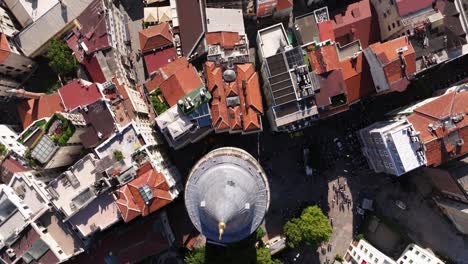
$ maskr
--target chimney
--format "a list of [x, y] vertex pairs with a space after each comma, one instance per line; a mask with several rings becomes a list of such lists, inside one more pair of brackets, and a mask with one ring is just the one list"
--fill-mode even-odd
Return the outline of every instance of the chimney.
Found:
[[11, 96], [14, 96], [18, 98], [22, 98], [35, 99], [35, 100], [41, 98], [39, 97], [46, 95], [43, 93], [38, 93], [26, 91], [23, 89], [9, 89], [11, 90], [7, 90], [7, 93], [11, 94]]

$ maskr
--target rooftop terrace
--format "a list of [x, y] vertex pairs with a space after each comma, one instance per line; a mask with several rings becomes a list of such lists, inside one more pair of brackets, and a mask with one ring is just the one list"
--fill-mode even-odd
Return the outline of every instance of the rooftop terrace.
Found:
[[285, 30], [282, 24], [277, 24], [266, 28], [262, 29], [258, 31], [259, 43], [258, 43], [260, 50], [261, 48], [261, 53], [264, 58], [267, 58], [276, 54], [283, 48], [289, 44]]

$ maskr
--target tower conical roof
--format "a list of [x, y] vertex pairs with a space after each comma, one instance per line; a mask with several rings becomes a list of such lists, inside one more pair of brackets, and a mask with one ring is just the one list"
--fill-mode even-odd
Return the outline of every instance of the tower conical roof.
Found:
[[237, 148], [220, 148], [209, 153], [205, 156], [193, 167], [186, 186], [185, 201], [189, 215], [195, 227], [209, 239], [217, 242], [226, 243], [238, 241], [250, 235], [262, 222], [269, 205], [269, 187], [264, 171], [255, 159], [249, 153]]

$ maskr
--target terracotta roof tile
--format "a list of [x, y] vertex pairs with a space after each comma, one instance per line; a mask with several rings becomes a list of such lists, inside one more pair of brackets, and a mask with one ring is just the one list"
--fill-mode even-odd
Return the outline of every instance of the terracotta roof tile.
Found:
[[320, 74], [339, 69], [340, 67], [337, 51], [335, 45], [328, 45], [321, 47], [309, 52], [308, 54], [310, 63], [312, 68], [315, 73]]
[[175, 47], [165, 49], [154, 52], [151, 52], [144, 54], [144, 59], [147, 71], [150, 74], [173, 61], [176, 60], [177, 56]]
[[193, 66], [190, 63], [189, 66], [182, 68], [175, 73], [162, 83], [161, 82], [160, 88], [163, 95], [168, 104], [171, 106], [175, 105], [179, 99], [188, 94], [192, 91], [203, 86], [203, 84], [197, 72]]
[[0, 34], [0, 64], [4, 62], [11, 52], [9, 44], [5, 34], [1, 33]]
[[332, 18], [335, 38], [338, 43], [339, 41], [342, 47], [344, 45], [355, 40], [359, 40], [363, 48], [365, 48], [370, 44], [377, 40], [380, 32], [373, 30], [370, 2], [367, 0], [362, 0], [346, 6], [344, 10], [337, 10], [337, 11]]
[[159, 88], [162, 83], [178, 71], [185, 67], [189, 67], [189, 63], [185, 57], [181, 57], [183, 58], [179, 58], [172, 62], [161, 67], [151, 79], [145, 83], [145, 87], [147, 88], [149, 92], [152, 92], [158, 88]]
[[319, 32], [319, 35], [320, 41], [333, 40], [335, 40], [335, 37], [333, 29], [333, 23], [331, 20], [327, 20], [317, 24]]
[[351, 104], [358, 101], [362, 98], [370, 95], [375, 93], [375, 88], [373, 82], [367, 62], [364, 58], [363, 53], [359, 53], [356, 59], [350, 58], [340, 62], [342, 72], [346, 85], [347, 97], [349, 104]]
[[213, 45], [217, 44], [227, 49], [232, 49], [240, 40], [239, 34], [236, 32], [208, 32], [210, 33], [206, 33], [206, 41], [208, 45]]
[[432, 4], [433, 0], [416, 0], [418, 1], [412, 0], [396, 0], [397, 5], [400, 16], [405, 16], [411, 13], [417, 12], [418, 11], [432, 6]]
[[[148, 164], [144, 164], [137, 172], [137, 178], [131, 181], [117, 191], [118, 198], [116, 202], [125, 222], [128, 222], [140, 215], [146, 216], [172, 202], [172, 197], [169, 192], [169, 187], [163, 175], [155, 170]], [[138, 189], [146, 185], [149, 187], [153, 193], [153, 198], [146, 204]]]
[[45, 95], [36, 100], [34, 99], [30, 99], [26, 101], [23, 101], [18, 104], [18, 111], [23, 127], [24, 128], [28, 127], [31, 123], [39, 119], [52, 116], [56, 112], [61, 112], [65, 110], [61, 99], [58, 93], [56, 93], [49, 95]]
[[280, 11], [294, 7], [293, 6], [293, 0], [279, 0], [277, 1], [276, 10], [279, 11]]
[[94, 82], [102, 83], [106, 82], [106, 79], [99, 63], [96, 57], [95, 56], [91, 56], [83, 59], [82, 63], [86, 70], [89, 75]]
[[379, 60], [384, 70], [385, 75], [390, 86], [392, 91], [401, 91], [407, 89], [399, 80], [404, 79], [405, 73], [402, 67], [402, 63], [399, 56], [397, 50], [401, 48], [405, 49], [402, 54], [404, 58], [406, 65], [406, 75], [408, 76], [416, 72], [416, 68], [415, 51], [411, 43], [406, 36], [395, 39], [382, 43], [378, 43], [372, 44], [369, 48], [375, 53]]
[[95, 83], [90, 84], [78, 79], [73, 81], [58, 89], [58, 93], [59, 93], [65, 107], [69, 111], [73, 110], [80, 106], [85, 106], [103, 98], [103, 96], [99, 90], [99, 89]]
[[315, 99], [316, 99], [316, 103], [318, 107], [327, 107], [331, 105], [331, 97], [342, 94], [346, 94], [346, 85], [344, 81], [342, 72], [339, 68], [339, 70], [335, 70], [319, 75], [318, 74], [318, 78], [320, 83], [320, 92], [316, 94]]
[[[253, 64], [242, 64], [236, 65], [237, 78], [235, 82], [227, 83], [223, 81], [223, 70], [212, 62], [206, 62], [205, 67], [206, 71], [208, 89], [212, 92], [213, 98], [211, 102], [212, 125], [216, 132], [222, 132], [228, 130], [231, 132], [245, 132], [258, 131], [262, 129], [260, 116], [263, 112], [262, 101], [257, 73], [255, 71]], [[237, 97], [239, 101], [238, 105], [234, 104], [229, 107], [227, 102], [228, 97], [234, 101]]]
[[140, 48], [142, 52], [145, 52], [160, 48], [165, 46], [172, 45], [173, 39], [170, 29], [169, 25], [166, 21], [164, 23], [141, 30], [139, 33]]
[[[450, 127], [444, 127], [444, 122], [446, 118], [460, 115], [465, 117], [468, 112], [468, 91], [452, 91], [415, 109], [413, 113], [407, 119], [420, 134], [421, 142], [425, 145], [427, 164], [430, 166], [435, 166], [461, 155], [468, 153], [468, 128], [468, 119], [464, 118]], [[461, 139], [465, 142], [461, 147], [456, 145], [456, 139]], [[429, 131], [429, 124], [434, 125], [435, 131]]]

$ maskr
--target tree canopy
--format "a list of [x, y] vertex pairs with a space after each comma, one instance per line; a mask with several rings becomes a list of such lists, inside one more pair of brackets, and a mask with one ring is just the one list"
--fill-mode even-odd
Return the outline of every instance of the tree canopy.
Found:
[[73, 56], [72, 52], [66, 44], [65, 42], [56, 39], [52, 39], [49, 46], [48, 51], [46, 56], [49, 61], [48, 64], [57, 74], [62, 75], [66, 75], [74, 72], [77, 68], [77, 63], [74, 56]]
[[332, 232], [332, 228], [327, 218], [318, 206], [309, 206], [304, 210], [299, 218], [294, 218], [287, 222], [284, 227], [284, 232], [286, 237], [286, 241], [288, 246], [294, 248], [300, 245], [305, 242], [310, 244], [317, 245], [324, 242], [328, 241], [330, 237]]
[[264, 247], [259, 247], [261, 248], [257, 248], [256, 253], [257, 257], [256, 262], [258, 264], [279, 264], [283, 263], [279, 260], [277, 259], [272, 259], [271, 254], [270, 256], [270, 251], [269, 249]]
[[184, 258], [186, 264], [204, 264], [205, 262], [205, 247], [201, 247], [193, 250], [185, 256], [185, 260]]

